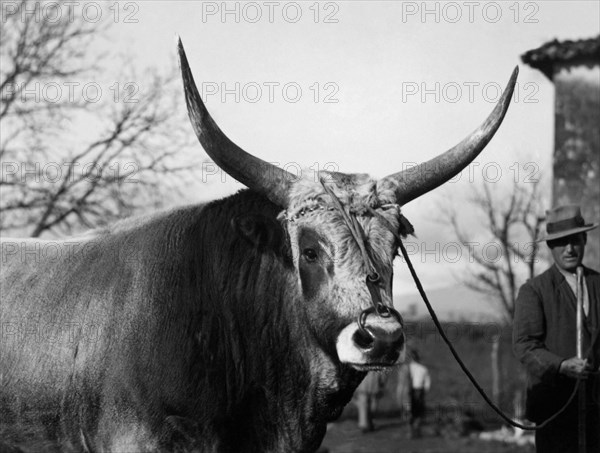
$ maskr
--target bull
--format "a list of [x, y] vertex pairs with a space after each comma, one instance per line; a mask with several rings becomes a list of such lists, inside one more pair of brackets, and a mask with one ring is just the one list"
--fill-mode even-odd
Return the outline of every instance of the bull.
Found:
[[297, 177], [242, 150], [221, 131], [208, 112], [196, 88], [183, 47], [179, 41], [180, 63], [189, 118], [202, 146], [218, 166], [249, 189], [215, 201], [122, 221], [75, 238], [52, 242], [10, 239], [2, 240], [1, 307], [2, 336], [0, 362], [0, 433], [5, 447], [21, 445], [24, 451], [142, 452], [147, 451], [248, 452], [313, 452], [319, 447], [329, 422], [337, 418], [368, 371], [386, 369], [403, 361], [405, 342], [402, 321], [392, 303], [392, 265], [401, 237], [414, 232], [400, 207], [443, 183], [461, 171], [482, 151], [503, 121], [515, 85], [517, 68], [497, 105], [484, 123], [458, 145], [422, 165], [375, 180], [365, 174], [347, 174], [323, 171], [311, 177]]

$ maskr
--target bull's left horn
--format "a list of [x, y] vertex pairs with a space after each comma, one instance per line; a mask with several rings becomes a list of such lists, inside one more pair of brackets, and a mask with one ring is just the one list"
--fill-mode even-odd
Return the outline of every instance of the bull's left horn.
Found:
[[441, 185], [456, 175], [472, 162], [485, 147], [498, 129], [504, 118], [512, 97], [518, 73], [518, 67], [515, 67], [510, 79], [500, 99], [492, 112], [483, 124], [457, 145], [440, 155], [428, 161], [417, 166], [388, 176], [379, 181], [378, 185], [380, 189], [392, 187], [395, 191], [397, 204], [403, 205]]
[[294, 175], [284, 170], [258, 158], [242, 150], [223, 133], [209, 114], [196, 87], [181, 40], [178, 38], [178, 50], [179, 60], [183, 81], [188, 114], [194, 130], [200, 142], [207, 153], [221, 169], [246, 186], [264, 195], [277, 205], [285, 208], [288, 204], [288, 194], [291, 183], [296, 179]]

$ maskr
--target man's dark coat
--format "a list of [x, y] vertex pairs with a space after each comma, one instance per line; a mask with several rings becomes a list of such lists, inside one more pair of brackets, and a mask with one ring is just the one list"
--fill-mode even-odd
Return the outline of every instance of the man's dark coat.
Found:
[[[527, 418], [538, 423], [550, 417], [565, 404], [573, 390], [576, 381], [558, 373], [559, 366], [563, 360], [576, 356], [576, 297], [562, 273], [554, 265], [543, 273], [529, 281], [521, 287], [516, 301], [513, 334], [513, 345], [516, 356], [526, 366], [528, 373], [528, 385], [526, 411]], [[600, 340], [598, 339], [600, 322], [600, 273], [584, 267], [584, 272], [589, 296], [590, 308], [584, 324], [583, 351], [596, 372], [600, 363]], [[599, 412], [599, 380], [597, 375], [587, 382], [589, 411]], [[577, 405], [576, 397], [570, 407], [576, 411]]]

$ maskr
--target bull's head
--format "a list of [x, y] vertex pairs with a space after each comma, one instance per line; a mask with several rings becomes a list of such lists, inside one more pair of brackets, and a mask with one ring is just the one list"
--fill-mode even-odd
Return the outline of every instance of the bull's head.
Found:
[[[483, 124], [459, 144], [435, 158], [416, 167], [375, 180], [364, 174], [345, 174], [322, 171], [311, 178], [299, 178], [242, 150], [223, 133], [210, 116], [198, 92], [182, 45], [179, 41], [179, 53], [188, 110], [192, 125], [204, 149], [220, 168], [251, 189], [263, 195], [281, 208], [280, 218], [288, 236], [298, 283], [309, 322], [316, 327], [311, 330], [319, 343], [329, 345], [341, 362], [362, 371], [391, 366], [402, 360], [404, 345], [402, 320], [393, 309], [366, 311], [378, 295], [383, 306], [392, 307], [392, 264], [398, 248], [398, 238], [413, 232], [412, 226], [401, 214], [400, 207], [451, 179], [467, 166], [484, 148], [500, 126], [509, 105], [518, 72], [516, 67], [499, 102]], [[324, 338], [318, 327], [336, 331], [335, 338]], [[365, 279], [376, 274], [378, 278], [370, 288]], [[362, 314], [361, 321], [354, 322]]]

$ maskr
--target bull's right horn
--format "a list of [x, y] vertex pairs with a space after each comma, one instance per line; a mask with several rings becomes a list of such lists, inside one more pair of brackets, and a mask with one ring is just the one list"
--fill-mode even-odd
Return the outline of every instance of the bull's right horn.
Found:
[[291, 183], [296, 179], [294, 175], [278, 167], [260, 159], [246, 152], [230, 140], [220, 129], [207, 111], [195, 84], [181, 40], [178, 38], [178, 53], [189, 117], [195, 132], [200, 142], [207, 153], [221, 169], [246, 186], [264, 195], [280, 207], [286, 208], [288, 204], [288, 194]]
[[415, 167], [387, 176], [378, 182], [378, 188], [391, 188], [395, 191], [397, 204], [403, 205], [441, 185], [456, 175], [472, 162], [477, 155], [482, 151], [494, 135], [502, 122], [511, 100], [518, 73], [518, 67], [515, 67], [511, 77], [500, 99], [492, 112], [483, 124], [457, 145], [444, 153], [430, 160]]

